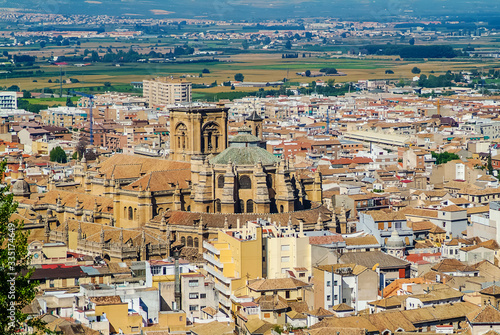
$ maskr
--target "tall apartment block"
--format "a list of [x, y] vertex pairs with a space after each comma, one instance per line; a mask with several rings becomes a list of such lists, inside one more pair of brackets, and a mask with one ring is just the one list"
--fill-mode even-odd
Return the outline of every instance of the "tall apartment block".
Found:
[[0, 92], [0, 109], [17, 109], [17, 92], [16, 92], [2, 91], [4, 92]]
[[191, 83], [181, 79], [172, 79], [164, 77], [160, 77], [152, 80], [143, 80], [143, 95], [147, 100], [149, 106], [171, 104], [185, 102], [191, 102], [191, 97], [192, 85]]

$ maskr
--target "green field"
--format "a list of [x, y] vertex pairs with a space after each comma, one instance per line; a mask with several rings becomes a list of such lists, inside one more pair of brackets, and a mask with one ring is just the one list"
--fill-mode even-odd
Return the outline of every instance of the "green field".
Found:
[[[338, 83], [369, 79], [398, 80], [413, 78], [411, 70], [415, 65], [422, 70], [422, 74], [441, 74], [449, 70], [466, 70], [495, 68], [500, 66], [495, 60], [459, 59], [448, 60], [412, 61], [396, 60], [397, 57], [382, 57], [374, 56], [361, 59], [353, 58], [340, 58], [313, 54], [313, 57], [305, 57], [283, 59], [280, 53], [249, 53], [226, 56], [219, 56], [220, 62], [181, 63], [126, 63], [119, 66], [108, 63], [96, 63], [89, 66], [81, 67], [70, 65], [62, 67], [63, 77], [63, 91], [77, 89], [92, 92], [101, 92], [113, 90], [135, 93], [140, 93], [140, 89], [135, 91], [129, 83], [162, 76], [184, 77], [193, 83], [209, 85], [215, 81], [220, 85], [223, 81], [234, 80], [235, 73], [242, 73], [245, 77], [245, 81], [260, 82], [279, 81], [285, 78], [296, 83], [333, 79]], [[60, 68], [45, 62], [38, 62], [39, 69], [14, 68], [21, 74], [25, 71], [43, 71], [29, 77], [3, 79], [0, 72], [0, 86], [7, 88], [12, 85], [18, 85], [21, 90], [40, 91], [48, 88], [58, 94], [60, 84], [55, 82], [60, 79]], [[245, 93], [231, 92], [230, 87], [218, 87], [195, 89], [193, 99], [213, 99], [219, 92], [218, 99], [227, 96], [237, 96]], [[308, 70], [317, 71], [325, 67], [333, 67], [347, 76], [308, 78], [295, 74]], [[198, 77], [204, 68], [210, 69], [210, 73]], [[77, 79], [79, 83], [65, 83], [68, 78]], [[392, 74], [384, 74], [389, 69], [395, 72]], [[197, 58], [187, 56], [185, 60]], [[247, 91], [252, 89], [239, 90]]]

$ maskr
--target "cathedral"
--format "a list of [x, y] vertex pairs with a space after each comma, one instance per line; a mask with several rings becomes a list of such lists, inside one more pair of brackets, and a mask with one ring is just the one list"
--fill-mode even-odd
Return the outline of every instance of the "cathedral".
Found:
[[34, 227], [44, 227], [43, 239], [52, 242], [65, 242], [71, 250], [84, 254], [100, 255], [106, 258], [120, 261], [168, 257], [171, 244], [184, 244], [184, 256], [196, 258], [203, 250], [202, 241], [216, 237], [218, 229], [235, 227], [248, 221], [264, 218], [282, 225], [303, 226], [305, 230], [336, 229], [335, 215], [322, 204], [322, 184], [320, 172], [295, 169], [290, 162], [278, 158], [266, 150], [262, 140], [263, 120], [255, 111], [233, 137], [228, 138], [228, 108], [216, 107], [177, 108], [170, 112], [170, 153], [167, 159], [118, 154], [89, 165], [84, 158], [75, 168], [73, 180], [62, 182], [49, 179], [47, 193], [37, 194], [30, 192], [21, 176], [14, 186], [13, 192], [22, 210], [31, 214]]

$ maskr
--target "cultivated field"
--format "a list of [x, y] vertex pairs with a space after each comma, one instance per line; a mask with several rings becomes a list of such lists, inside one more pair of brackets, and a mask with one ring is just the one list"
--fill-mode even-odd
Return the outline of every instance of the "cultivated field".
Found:
[[[300, 53], [299, 58], [283, 59], [279, 53], [250, 53], [230, 56], [220, 56], [221, 62], [187, 63], [161, 63], [155, 64], [127, 63], [116, 66], [109, 64], [98, 63], [83, 67], [77, 67], [73, 65], [62, 66], [63, 80], [70, 78], [78, 79], [78, 83], [63, 83], [63, 89], [76, 89], [84, 87], [91, 88], [95, 91], [104, 91], [104, 82], [113, 85], [128, 85], [132, 82], [159, 76], [185, 77], [190, 81], [196, 84], [210, 84], [216, 81], [219, 85], [225, 81], [234, 80], [235, 73], [243, 73], [247, 82], [260, 82], [279, 81], [285, 78], [293, 82], [310, 82], [314, 80], [335, 79], [335, 82], [355, 82], [359, 80], [370, 79], [398, 80], [413, 78], [411, 70], [415, 65], [422, 70], [422, 74], [433, 74], [438, 75], [450, 70], [467, 70], [496, 67], [498, 63], [494, 61], [467, 60], [431, 61], [410, 62], [397, 60], [389, 57], [345, 58], [324, 57], [322, 53], [303, 58]], [[8, 87], [12, 85], [17, 85], [23, 90], [40, 90], [47, 87], [58, 93], [59, 83], [54, 82], [59, 79], [59, 67], [48, 63], [37, 63], [43, 72], [32, 77], [3, 79], [0, 72], [0, 86]], [[313, 78], [303, 77], [295, 73], [308, 70], [315, 71], [325, 67], [333, 67], [347, 76], [319, 77]], [[219, 86], [207, 89], [195, 89], [194, 92], [207, 93], [230, 92], [230, 87]], [[204, 68], [210, 69], [210, 73], [198, 77]], [[392, 70], [394, 74], [385, 74], [385, 70]]]

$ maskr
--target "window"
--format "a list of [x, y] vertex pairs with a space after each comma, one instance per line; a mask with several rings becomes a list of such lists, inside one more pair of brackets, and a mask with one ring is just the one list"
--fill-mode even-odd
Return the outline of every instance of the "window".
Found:
[[338, 295], [334, 295], [334, 299], [335, 301], [338, 300]]
[[270, 318], [270, 313], [264, 313], [264, 318]]
[[249, 213], [253, 213], [254, 209], [254, 204], [253, 200], [249, 199], [247, 202], [247, 207], [246, 212]]
[[329, 295], [327, 295], [327, 301], [330, 301], [331, 300], [331, 296]]
[[220, 213], [221, 211], [221, 201], [220, 199], [216, 199], [215, 204], [216, 202], [216, 212]]
[[249, 176], [244, 175], [240, 177], [239, 180], [240, 189], [251, 189], [251, 180]]
[[194, 247], [198, 248], [199, 246], [199, 241], [198, 237], [195, 237], [194, 240]]
[[225, 183], [224, 177], [223, 175], [219, 175], [217, 182], [217, 187], [220, 188], [224, 188], [224, 181]]
[[282, 245], [281, 247], [281, 251], [289, 251], [290, 249], [290, 245]]
[[285, 295], [286, 299], [290, 299], [290, 292], [288, 289], [285, 293]]
[[189, 293], [189, 299], [197, 299], [199, 298], [199, 294], [197, 293]]
[[339, 285], [338, 284], [337, 280], [335, 280], [333, 285], [335, 286]]
[[327, 281], [326, 284], [327, 287], [330, 287], [331, 285], [331, 281]]
[[288, 263], [290, 261], [290, 257], [288, 256], [282, 256], [281, 258], [281, 262], [284, 263]]
[[299, 273], [299, 277], [305, 277], [305, 273]]
[[181, 243], [182, 245], [186, 245], [186, 239], [183, 235], [181, 238]]
[[129, 220], [133, 220], [133, 211], [132, 207], [129, 207], [128, 210], [128, 218]]
[[54, 288], [54, 280], [52, 279], [50, 280], [49, 281], [49, 286], [50, 288]]
[[189, 287], [198, 287], [199, 285], [199, 284], [198, 280], [189, 280]]
[[342, 301], [344, 303], [346, 303], [346, 298], [343, 298]]
[[200, 299], [205, 299], [206, 298], [206, 294], [205, 293], [201, 293], [200, 295]]
[[187, 247], [193, 247], [193, 238], [190, 236], [188, 236], [187, 239]]
[[197, 311], [198, 309], [198, 305], [189, 305], [189, 311]]

